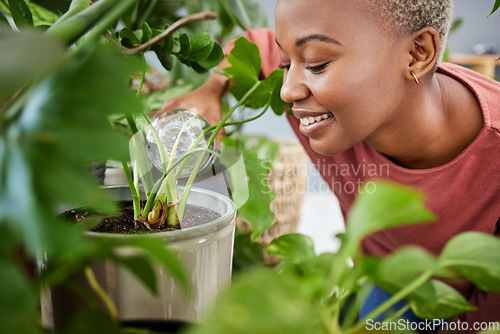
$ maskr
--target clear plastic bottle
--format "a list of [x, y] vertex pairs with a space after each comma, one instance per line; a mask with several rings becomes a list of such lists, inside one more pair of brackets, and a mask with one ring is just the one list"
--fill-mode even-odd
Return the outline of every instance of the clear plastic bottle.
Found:
[[[164, 113], [152, 121], [152, 125], [170, 157], [177, 142], [177, 146], [175, 150], [173, 162], [175, 162], [182, 157], [192, 148], [205, 148], [206, 144], [211, 132], [203, 136], [203, 132], [209, 127], [208, 123], [194, 111], [186, 109], [174, 109]], [[156, 168], [162, 171], [162, 163], [160, 153], [153, 133], [150, 129], [146, 135], [148, 154], [150, 159]], [[187, 162], [179, 176], [184, 177], [189, 176], [200, 156], [204, 152], [196, 152], [187, 158]], [[204, 160], [201, 166], [200, 171], [212, 164], [213, 157], [211, 152], [206, 152]], [[213, 142], [210, 148], [213, 151]]]

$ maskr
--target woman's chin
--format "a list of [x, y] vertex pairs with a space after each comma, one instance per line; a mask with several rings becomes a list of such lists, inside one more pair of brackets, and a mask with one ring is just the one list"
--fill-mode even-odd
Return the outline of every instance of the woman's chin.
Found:
[[311, 147], [313, 151], [321, 155], [330, 156], [340, 153], [346, 150], [348, 148], [342, 148], [337, 145], [334, 145], [330, 142], [325, 142], [325, 140], [316, 140], [312, 138], [309, 138], [309, 142]]

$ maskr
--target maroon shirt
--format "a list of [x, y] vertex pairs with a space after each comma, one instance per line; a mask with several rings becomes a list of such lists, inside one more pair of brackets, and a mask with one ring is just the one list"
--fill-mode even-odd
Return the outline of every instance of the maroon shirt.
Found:
[[[435, 254], [439, 254], [448, 240], [457, 234], [467, 231], [476, 231], [498, 235], [500, 218], [500, 83], [458, 65], [444, 63], [438, 66], [438, 71], [459, 81], [470, 89], [478, 99], [483, 114], [484, 122], [483, 128], [471, 144], [456, 158], [442, 166], [426, 169], [409, 169], [397, 165], [363, 141], [339, 154], [332, 156], [324, 156], [312, 151], [308, 139], [298, 131], [299, 120], [290, 115], [288, 119], [294, 131], [320, 174], [338, 198], [344, 217], [347, 215], [355, 199], [359, 185], [375, 178], [382, 178], [409, 185], [421, 190], [427, 196], [426, 205], [437, 217], [437, 222], [391, 228], [371, 235], [364, 240], [362, 246], [366, 253], [381, 256], [387, 255], [399, 247], [410, 245], [419, 246]], [[482, 292], [470, 284], [458, 288], [470, 302], [478, 307], [478, 311], [470, 312], [459, 317], [461, 321], [500, 321], [500, 294]], [[247, 32], [246, 37], [258, 45], [262, 55], [262, 75], [266, 76], [280, 65], [279, 52], [275, 43], [274, 31], [267, 29], [260, 29]]]

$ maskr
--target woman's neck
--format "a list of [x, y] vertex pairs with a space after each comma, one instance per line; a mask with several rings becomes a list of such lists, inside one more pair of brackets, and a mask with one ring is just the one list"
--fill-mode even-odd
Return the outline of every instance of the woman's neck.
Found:
[[404, 167], [415, 169], [424, 169], [440, 166], [449, 162], [459, 155], [477, 136], [483, 125], [483, 118], [479, 104], [473, 93], [461, 83], [450, 77], [440, 73], [436, 73], [429, 78], [424, 79], [419, 85], [411, 88], [398, 109], [393, 120], [378, 132], [377, 136], [366, 140], [370, 145], [396, 163]]

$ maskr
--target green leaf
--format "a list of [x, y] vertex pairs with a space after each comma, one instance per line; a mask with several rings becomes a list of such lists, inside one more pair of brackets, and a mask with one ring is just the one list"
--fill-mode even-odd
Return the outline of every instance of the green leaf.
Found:
[[[254, 240], [271, 227], [274, 221], [274, 216], [270, 211], [270, 203], [275, 198], [275, 194], [269, 186], [267, 180], [267, 176], [272, 168], [272, 164], [259, 159], [257, 153], [251, 150], [244, 150], [242, 154], [244, 165], [235, 167], [228, 170], [234, 191], [232, 199], [237, 204], [238, 210], [238, 215], [252, 226]], [[238, 143], [229, 138], [225, 137], [220, 139], [225, 146], [238, 147]], [[259, 199], [257, 200], [247, 200], [248, 199]]]
[[3, 288], [0, 291], [0, 317], [2, 333], [35, 333], [38, 310], [38, 302], [36, 292], [28, 280], [14, 263], [12, 258], [8, 259], [0, 258], [0, 283]]
[[162, 49], [160, 50], [155, 50], [155, 54], [157, 55], [158, 59], [164, 68], [168, 71], [169, 71], [172, 69], [173, 65], [173, 57], [169, 54], [168, 54]]
[[33, 27], [33, 18], [30, 10], [28, 6], [25, 1], [21, 0], [8, 0], [9, 7], [14, 21], [19, 29], [26, 27]]
[[234, 46], [230, 53], [226, 58], [231, 65], [231, 66], [223, 69], [223, 72], [231, 76], [231, 80], [235, 85], [230, 88], [231, 93], [235, 96], [236, 99], [240, 100], [251, 87], [258, 81], [261, 67], [261, 59], [259, 50], [256, 44], [252, 43], [242, 36], [234, 42]]
[[166, 242], [154, 236], [148, 236], [140, 237], [134, 236], [125, 240], [116, 242], [119, 246], [122, 241], [123, 245], [131, 246], [135, 246], [144, 250], [151, 258], [155, 260], [163, 266], [181, 286], [183, 288], [187, 291], [190, 289], [189, 282], [185, 269], [175, 253], [170, 250]]
[[46, 251], [50, 253], [63, 252], [78, 245], [82, 233], [55, 219], [62, 204], [71, 207], [85, 206], [98, 211], [113, 212], [117, 207], [113, 198], [99, 187], [97, 180], [90, 172], [89, 163], [105, 159], [128, 160], [128, 138], [111, 126], [108, 117], [117, 112], [132, 114], [140, 110], [141, 104], [129, 87], [130, 76], [142, 67], [133, 58], [124, 56], [115, 48], [100, 46], [89, 55], [81, 54], [71, 62], [63, 62], [59, 68], [37, 84], [26, 98], [26, 102], [11, 121], [7, 130], [0, 132], [0, 145], [5, 142], [0, 160], [1, 177], [0, 186], [0, 201], [9, 209], [0, 211], [0, 220], [6, 219], [10, 225], [21, 233], [30, 252]]
[[142, 30], [142, 37], [141, 42], [144, 43], [150, 40], [153, 36], [153, 32], [148, 23], [146, 22], [142, 22], [141, 28]]
[[157, 288], [156, 275], [154, 269], [148, 259], [142, 256], [118, 257], [118, 255], [115, 259], [119, 264], [125, 267], [150, 290], [152, 294], [156, 295], [158, 291], [157, 292]]
[[26, 3], [30, 10], [32, 14], [33, 19], [33, 23], [36, 28], [41, 26], [48, 27], [55, 23], [59, 19], [59, 15], [31, 1], [26, 2]]
[[432, 305], [424, 301], [423, 303], [412, 303], [412, 309], [417, 316], [424, 319], [446, 319], [465, 312], [474, 310], [475, 308], [458, 292], [443, 282], [435, 280], [431, 280], [431, 283], [435, 292], [436, 304]]
[[179, 41], [180, 47], [179, 54], [183, 56], [187, 56], [191, 51], [191, 43], [187, 34], [183, 33], [179, 35]]
[[433, 221], [435, 217], [424, 205], [424, 198], [422, 194], [413, 188], [386, 181], [379, 180], [371, 182], [363, 187], [352, 208], [347, 220], [347, 231], [348, 243], [352, 245], [356, 244], [364, 237], [377, 231], [392, 227], [413, 223], [419, 223]]
[[192, 334], [212, 334], [229, 333], [252, 334], [258, 333], [291, 334], [320, 333], [320, 314], [309, 295], [303, 293], [301, 286], [302, 282], [292, 275], [281, 275], [274, 271], [267, 269], [261, 269], [241, 276], [233, 282], [229, 291], [219, 296], [213, 312], [207, 315], [202, 324], [192, 327], [187, 333]]
[[446, 245], [439, 258], [439, 262], [442, 267], [454, 269], [466, 278], [473, 282], [476, 286], [483, 290], [488, 291], [500, 292], [500, 286], [498, 283], [500, 280], [500, 239], [494, 236], [475, 232], [465, 232], [451, 239]]
[[123, 46], [130, 48], [132, 48], [141, 45], [142, 32], [141, 30], [140, 35], [136, 32], [135, 32], [128, 28], [123, 28], [120, 32], [119, 34], [120, 42]]
[[223, 57], [223, 51], [222, 47], [218, 44], [214, 42], [213, 48], [211, 52], [208, 56], [208, 57], [197, 62], [203, 67], [203, 68], [208, 69], [215, 67], [219, 64]]
[[0, 31], [0, 50], [2, 50], [2, 55], [0, 58], [0, 104], [29, 81], [34, 79], [52, 69], [61, 62], [64, 52], [64, 48], [59, 42], [54, 39], [35, 31], [26, 31], [21, 33], [9, 31]]
[[495, 2], [492, 10], [488, 16], [490, 16], [497, 11], [500, 7], [500, 0], [496, 0]]
[[[385, 259], [377, 259], [371, 258], [358, 260], [361, 262], [366, 262], [362, 264], [365, 273], [376, 285], [389, 292], [395, 294], [415, 280], [419, 275], [427, 271], [439, 271], [440, 269], [435, 260], [426, 252], [417, 248], [406, 248], [397, 252], [393, 255]], [[429, 281], [428, 281], [411, 292], [407, 297], [407, 299], [429, 304], [435, 306], [437, 302], [433, 288]]]
[[212, 51], [214, 47], [215, 43], [214, 39], [211, 34], [206, 32], [202, 32], [195, 35], [191, 38], [191, 52], [189, 55], [189, 60], [196, 62], [202, 61], [208, 57]]
[[309, 261], [315, 257], [314, 244], [313, 240], [309, 237], [298, 233], [293, 233], [280, 236], [272, 241], [267, 248], [268, 254], [279, 258], [284, 261], [291, 263], [303, 263]]

